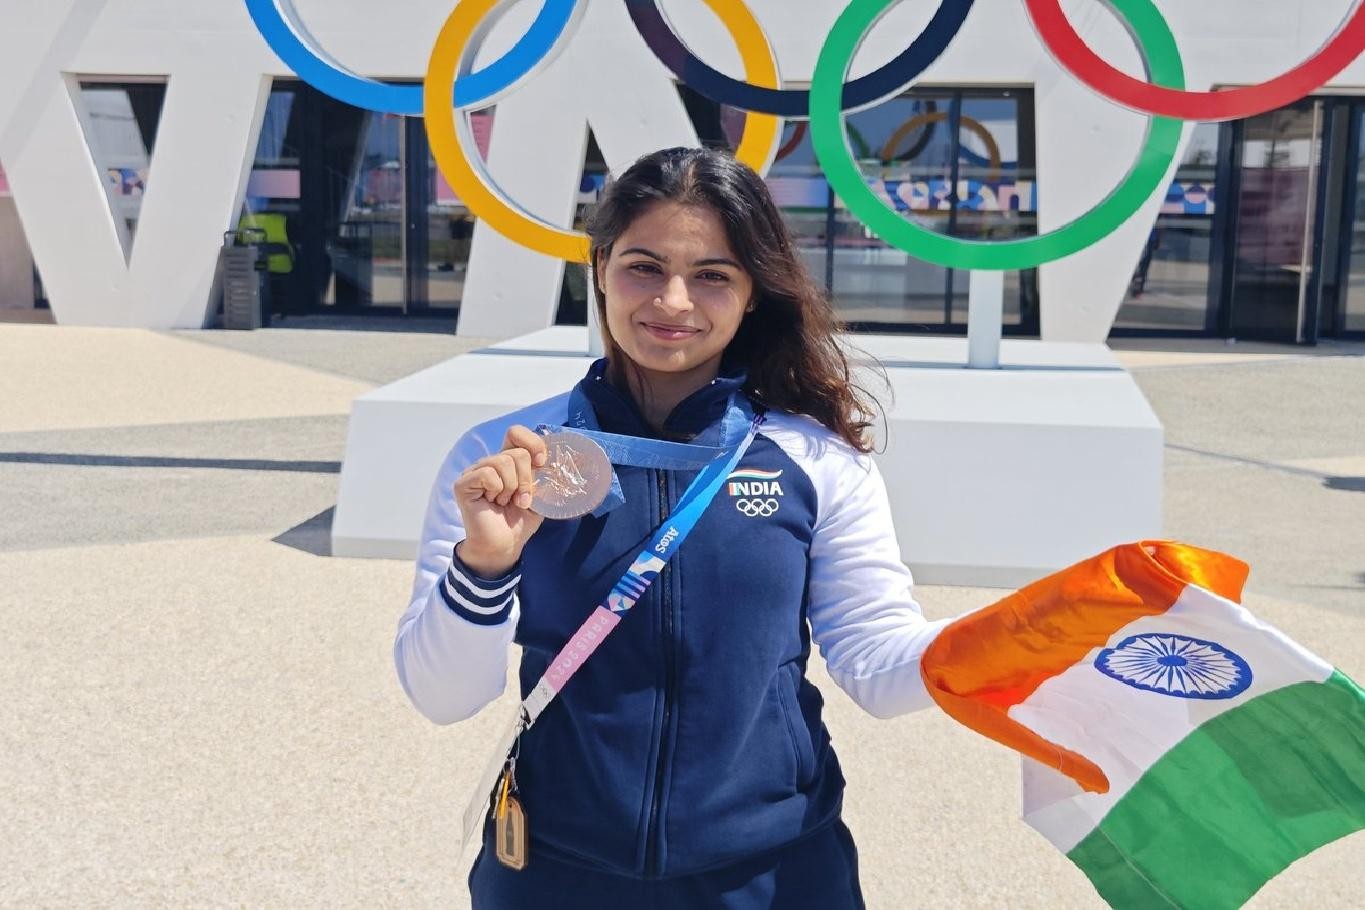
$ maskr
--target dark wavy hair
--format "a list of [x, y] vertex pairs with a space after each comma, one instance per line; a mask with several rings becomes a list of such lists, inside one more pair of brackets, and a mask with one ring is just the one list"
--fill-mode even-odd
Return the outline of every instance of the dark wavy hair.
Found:
[[753, 282], [755, 309], [745, 317], [725, 352], [725, 364], [747, 368], [746, 393], [763, 405], [812, 417], [861, 452], [869, 452], [874, 398], [852, 382], [848, 359], [840, 339], [842, 329], [824, 289], [813, 280], [796, 250], [786, 225], [761, 176], [726, 153], [710, 149], [675, 147], [645, 155], [609, 184], [585, 225], [591, 242], [590, 270], [600, 326], [613, 375], [619, 378], [628, 358], [611, 337], [605, 313], [605, 299], [596, 276], [599, 254], [608, 257], [615, 242], [648, 207], [666, 201], [705, 207], [716, 212], [725, 226], [730, 246]]

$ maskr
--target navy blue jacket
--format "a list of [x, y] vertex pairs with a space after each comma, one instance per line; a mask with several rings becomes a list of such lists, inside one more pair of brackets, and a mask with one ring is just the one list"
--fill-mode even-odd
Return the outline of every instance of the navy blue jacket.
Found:
[[[821, 716], [823, 697], [804, 675], [814, 638], [836, 682], [875, 715], [891, 716], [929, 704], [919, 677], [919, 656], [940, 626], [923, 620], [895, 542], [885, 490], [872, 461], [808, 418], [773, 412], [692, 533], [633, 609], [523, 737], [517, 775], [534, 850], [569, 862], [640, 878], [664, 878], [706, 870], [796, 839], [838, 816], [845, 781]], [[478, 579], [450, 553], [463, 534], [450, 488], [464, 467], [499, 448], [507, 425], [565, 424], [570, 397], [563, 395], [475, 428], [454, 446], [435, 482], [411, 604], [400, 624], [394, 655], [404, 688], [421, 711], [440, 723], [468, 717], [502, 691], [509, 639], [521, 646], [520, 689], [525, 698], [559, 650], [622, 575], [673, 507], [696, 472], [617, 467], [626, 504], [599, 517], [545, 522], [526, 547], [519, 566], [502, 579]], [[717, 445], [721, 418], [741, 378], [721, 377], [680, 403], [665, 423], [665, 434]], [[618, 434], [652, 435], [631, 398], [604, 379], [600, 360], [577, 387], [601, 429]]]

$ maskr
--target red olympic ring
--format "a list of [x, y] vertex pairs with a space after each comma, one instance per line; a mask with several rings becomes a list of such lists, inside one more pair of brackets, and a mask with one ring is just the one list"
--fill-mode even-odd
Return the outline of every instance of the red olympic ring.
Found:
[[1054, 58], [1078, 80], [1104, 97], [1136, 111], [1188, 120], [1215, 121], [1238, 119], [1264, 113], [1300, 100], [1315, 91], [1351, 64], [1365, 47], [1365, 0], [1359, 0], [1337, 31], [1317, 53], [1292, 70], [1261, 84], [1212, 92], [1194, 92], [1164, 88], [1126, 75], [1098, 56], [1077, 33], [1061, 9], [1061, 0], [1025, 0], [1026, 9], [1038, 34]]
[[[805, 120], [788, 121], [795, 126], [790, 136], [777, 152], [774, 158], [774, 164], [781, 161], [795, 152], [806, 135], [809, 121]], [[873, 157], [865, 140], [852, 125], [848, 123], [847, 127], [850, 137], [854, 144], [860, 159], [867, 159]]]
[[784, 159], [793, 153], [799, 146], [806, 134], [808, 127], [808, 120], [795, 121], [795, 127], [790, 138], [778, 151], [774, 159], [774, 164]]

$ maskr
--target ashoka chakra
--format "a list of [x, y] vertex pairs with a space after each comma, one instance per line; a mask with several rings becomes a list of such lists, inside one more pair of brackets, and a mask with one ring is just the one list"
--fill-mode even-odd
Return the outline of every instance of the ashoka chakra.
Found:
[[1113, 648], [1104, 649], [1095, 660], [1095, 667], [1106, 675], [1137, 689], [1184, 698], [1211, 699], [1231, 698], [1244, 692], [1252, 682], [1252, 671], [1247, 662], [1234, 652], [1215, 642], [1176, 634], [1147, 633], [1128, 637]]

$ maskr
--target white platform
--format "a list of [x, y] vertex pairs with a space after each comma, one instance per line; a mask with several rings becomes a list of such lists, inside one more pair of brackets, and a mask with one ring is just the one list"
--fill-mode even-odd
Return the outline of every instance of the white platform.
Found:
[[[876, 456], [888, 483], [903, 556], [920, 583], [1015, 587], [1118, 543], [1161, 535], [1162, 427], [1135, 383], [1105, 345], [1005, 339], [998, 371], [966, 369], [966, 338], [861, 335], [855, 346], [883, 362], [891, 389], [878, 391], [888, 419], [878, 432], [885, 449]], [[354, 401], [333, 528], [334, 555], [414, 559], [426, 498], [442, 458], [465, 430], [479, 422], [569, 389], [588, 367], [585, 328], [555, 327], [462, 355], [362, 396]]]

